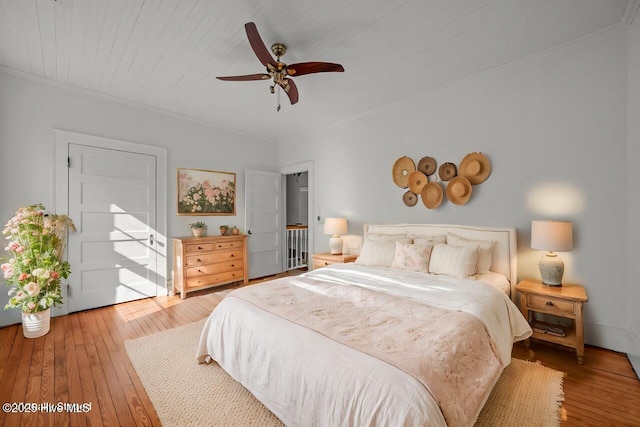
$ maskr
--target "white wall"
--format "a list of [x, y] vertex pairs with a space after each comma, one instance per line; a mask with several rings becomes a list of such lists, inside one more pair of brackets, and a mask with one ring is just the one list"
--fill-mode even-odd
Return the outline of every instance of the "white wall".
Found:
[[627, 157], [628, 177], [628, 266], [628, 302], [630, 346], [628, 353], [629, 357], [632, 362], [637, 373], [640, 373], [640, 312], [637, 305], [640, 300], [640, 285], [638, 281], [640, 274], [640, 248], [637, 243], [640, 239], [640, 194], [640, 168], [638, 164], [640, 157], [640, 15], [636, 15], [635, 22], [631, 25], [628, 35], [628, 74], [627, 78], [628, 84], [628, 153]]
[[[244, 168], [273, 171], [277, 171], [277, 146], [165, 114], [27, 79], [0, 71], [0, 184], [0, 227], [21, 206], [40, 202], [51, 209], [54, 200], [52, 182], [54, 128], [111, 138], [166, 148], [168, 157], [168, 187], [167, 191], [168, 209], [168, 237], [189, 235], [188, 224], [196, 219], [203, 220], [213, 233], [223, 223], [244, 229]], [[176, 215], [176, 171], [178, 167], [208, 169], [235, 172], [237, 180], [237, 215], [230, 217], [196, 217]], [[15, 310], [0, 311], [0, 325], [20, 322], [20, 313]], [[5, 290], [0, 290], [0, 303], [3, 308], [7, 299]], [[172, 268], [170, 247], [168, 253], [168, 268]]]
[[[562, 255], [566, 265], [565, 281], [584, 283], [590, 300], [585, 306], [586, 336], [587, 343], [624, 351], [628, 340], [626, 259], [623, 255], [626, 239], [626, 177], [626, 33], [621, 30], [566, 46], [510, 64], [451, 86], [371, 114], [320, 133], [283, 141], [280, 147], [280, 164], [290, 164], [313, 159], [315, 167], [315, 207], [325, 216], [347, 216], [351, 233], [361, 233], [364, 223], [455, 223], [517, 227], [519, 243], [519, 278], [539, 277], [537, 262], [541, 254], [529, 249], [530, 222], [534, 219], [558, 219], [574, 221], [574, 251]], [[391, 171], [394, 161], [405, 154], [417, 161], [424, 156], [432, 156], [440, 163], [450, 161], [457, 163], [472, 150], [484, 152], [492, 161], [492, 174], [486, 182], [474, 188], [469, 203], [460, 207], [445, 201], [438, 210], [428, 210], [420, 203], [410, 209], [401, 200], [403, 191], [392, 182]], [[316, 231], [315, 251], [327, 250], [327, 238]]]

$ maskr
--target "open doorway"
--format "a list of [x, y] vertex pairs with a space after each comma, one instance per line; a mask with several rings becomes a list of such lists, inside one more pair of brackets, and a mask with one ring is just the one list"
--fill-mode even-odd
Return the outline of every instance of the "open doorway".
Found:
[[309, 173], [305, 171], [286, 174], [286, 256], [286, 271], [308, 268], [309, 252]]

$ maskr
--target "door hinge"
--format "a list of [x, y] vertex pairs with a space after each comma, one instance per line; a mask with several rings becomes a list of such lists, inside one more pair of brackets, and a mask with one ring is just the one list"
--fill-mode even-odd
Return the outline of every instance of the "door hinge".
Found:
[[70, 157], [67, 157], [67, 167], [70, 168]]

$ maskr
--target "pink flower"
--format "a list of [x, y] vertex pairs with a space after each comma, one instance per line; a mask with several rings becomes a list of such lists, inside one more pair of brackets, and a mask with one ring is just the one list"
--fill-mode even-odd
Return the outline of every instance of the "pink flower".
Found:
[[53, 271], [51, 273], [51, 278], [54, 279], [54, 280], [59, 278], [60, 277], [58, 273]]
[[29, 282], [25, 287], [25, 291], [31, 296], [36, 296], [40, 291], [40, 287], [37, 283], [33, 282]]
[[8, 248], [8, 249], [17, 253], [21, 253], [25, 250], [24, 249], [19, 243], [13, 241], [9, 243]]
[[5, 263], [0, 266], [4, 274], [4, 278], [7, 279], [8, 279], [12, 276], [14, 272], [14, 268], [12, 264], [10, 263]]
[[32, 302], [31, 302], [27, 304], [27, 308], [30, 310], [34, 310], [36, 308], [36, 304]]
[[24, 272], [19, 275], [18, 280], [21, 281], [26, 280], [29, 276], [29, 274]]
[[18, 291], [15, 298], [18, 300], [22, 299], [25, 295], [23, 291]]

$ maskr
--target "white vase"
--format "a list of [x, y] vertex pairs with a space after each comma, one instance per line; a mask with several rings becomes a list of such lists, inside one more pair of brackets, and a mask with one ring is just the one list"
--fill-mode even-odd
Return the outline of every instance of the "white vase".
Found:
[[203, 228], [192, 228], [192, 232], [194, 237], [199, 237], [201, 236], [203, 232]]
[[46, 335], [50, 329], [50, 318], [51, 316], [50, 309], [49, 309], [35, 313], [22, 313], [22, 317], [23, 333], [26, 338], [37, 338]]

